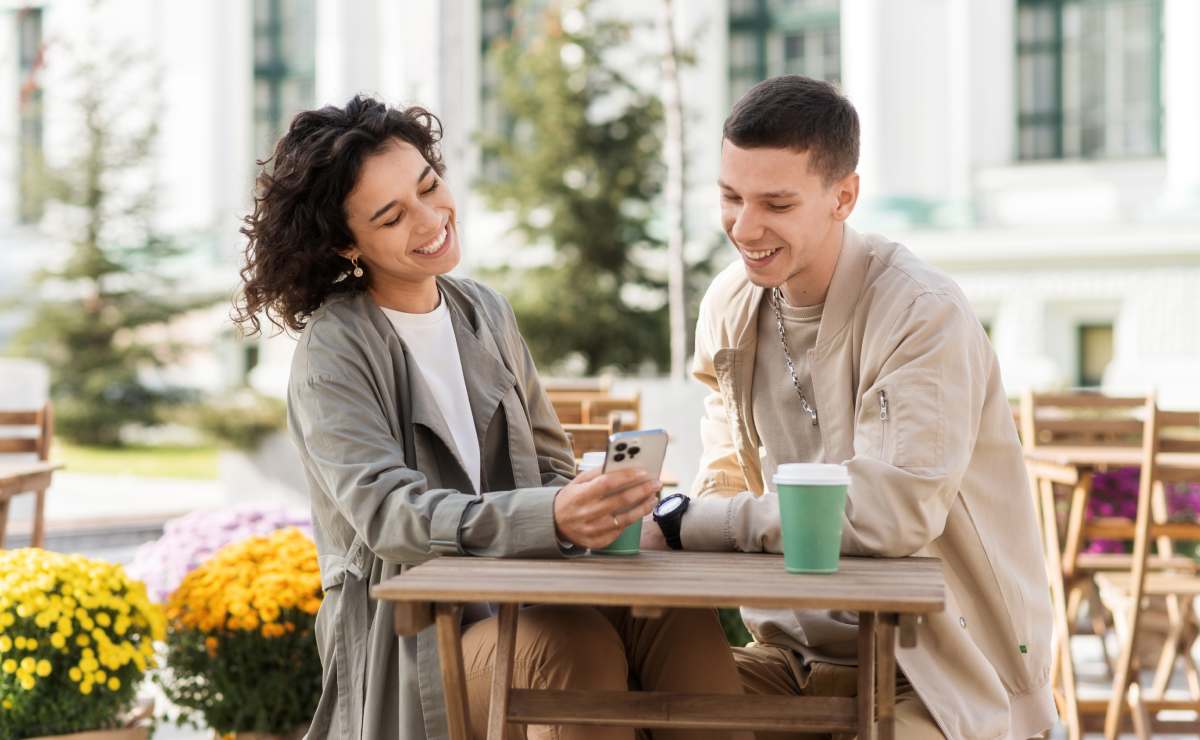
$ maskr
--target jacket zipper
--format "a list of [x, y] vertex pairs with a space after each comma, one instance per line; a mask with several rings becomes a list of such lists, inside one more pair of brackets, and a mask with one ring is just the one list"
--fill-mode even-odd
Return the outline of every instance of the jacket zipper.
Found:
[[882, 427], [880, 456], [885, 460], [889, 460], [887, 444], [888, 442], [889, 412], [888, 399], [886, 391], [882, 389], [878, 391], [880, 407], [880, 418]]

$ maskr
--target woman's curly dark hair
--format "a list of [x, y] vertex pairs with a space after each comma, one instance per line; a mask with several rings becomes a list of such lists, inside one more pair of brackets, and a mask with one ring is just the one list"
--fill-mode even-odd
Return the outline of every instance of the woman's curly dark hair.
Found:
[[331, 106], [299, 113], [268, 159], [257, 162], [263, 168], [257, 179], [253, 211], [245, 217], [240, 232], [248, 238], [241, 275], [243, 286], [234, 306], [233, 320], [252, 336], [260, 331], [259, 313], [284, 330], [301, 331], [311, 314], [332, 294], [364, 290], [368, 280], [347, 275], [349, 263], [339, 254], [354, 242], [344, 208], [345, 199], [355, 186], [364, 160], [386, 148], [392, 140], [402, 140], [416, 147], [439, 175], [445, 171], [438, 144], [443, 133], [440, 119], [422, 107], [394, 108], [369, 97], [356, 96], [342, 108]]

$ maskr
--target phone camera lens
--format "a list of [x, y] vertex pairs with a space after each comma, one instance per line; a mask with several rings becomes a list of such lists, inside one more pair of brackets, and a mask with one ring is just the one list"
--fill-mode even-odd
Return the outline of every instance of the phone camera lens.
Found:
[[624, 453], [617, 453], [614, 457], [615, 462], [620, 462], [624, 460], [626, 456]]
[[615, 446], [615, 450], [619, 452], [623, 452], [628, 447], [626, 443], [619, 443]]
[[631, 457], [632, 456], [636, 455], [641, 451], [639, 447], [635, 446], [634, 446], [629, 449], [629, 453]]

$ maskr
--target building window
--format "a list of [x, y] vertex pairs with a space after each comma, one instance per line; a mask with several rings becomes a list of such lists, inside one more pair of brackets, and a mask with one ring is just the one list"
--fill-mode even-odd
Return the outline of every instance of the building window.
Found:
[[841, 77], [839, 0], [731, 0], [729, 23], [729, 76], [731, 100], [736, 100], [756, 83], [768, 77], [784, 74], [799, 74], [840, 85]]
[[16, 20], [18, 39], [18, 117], [19, 121], [18, 152], [18, 222], [33, 223], [40, 219], [44, 206], [43, 94], [39, 75], [44, 62], [43, 29], [43, 13], [41, 8], [26, 7], [16, 10]]
[[313, 106], [315, 98], [315, 13], [314, 0], [254, 0], [254, 143], [256, 156], [263, 158], [269, 156], [295, 114]]
[[1162, 0], [1019, 0], [1017, 15], [1017, 66], [1018, 154], [1021, 159], [1102, 158], [1160, 155], [1162, 114], [1160, 76], [1162, 37]]
[[1104, 372], [1113, 359], [1114, 343], [1114, 330], [1111, 322], [1101, 324], [1080, 324], [1077, 329], [1077, 352], [1078, 362], [1077, 383], [1078, 387], [1098, 387], [1102, 385]]

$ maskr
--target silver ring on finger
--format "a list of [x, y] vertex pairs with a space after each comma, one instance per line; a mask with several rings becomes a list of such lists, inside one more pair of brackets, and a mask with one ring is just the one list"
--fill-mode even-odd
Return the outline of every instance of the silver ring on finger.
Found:
[[623, 527], [616, 514], [612, 514], [612, 521], [615, 528], [620, 529]]

